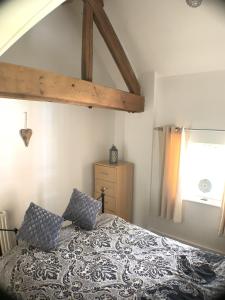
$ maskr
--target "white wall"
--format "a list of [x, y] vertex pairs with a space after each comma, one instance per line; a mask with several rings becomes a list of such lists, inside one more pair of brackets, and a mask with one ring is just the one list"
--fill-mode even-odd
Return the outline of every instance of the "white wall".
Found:
[[[76, 187], [88, 193], [92, 193], [93, 181], [93, 162], [106, 158], [108, 155], [108, 149], [113, 142], [114, 131], [113, 133], [114, 116], [110, 112], [106, 112], [102, 110], [90, 110], [87, 108], [68, 105], [12, 100], [0, 100], [0, 138], [1, 142], [0, 153], [0, 179], [1, 183], [0, 196], [0, 210], [5, 209], [9, 211], [12, 225], [18, 226], [26, 208], [31, 200], [54, 212], [62, 214], [67, 204], [73, 188]], [[23, 114], [24, 110], [28, 112], [28, 125], [33, 131], [29, 147], [25, 147], [19, 133], [19, 129], [23, 128], [24, 123]]]
[[[157, 79], [157, 110], [155, 118], [155, 126], [167, 124], [175, 124], [195, 128], [212, 128], [225, 129], [225, 121], [224, 117], [225, 109], [225, 103], [224, 99], [225, 91], [225, 70], [218, 72], [213, 72], [171, 77], [162, 77]], [[175, 224], [170, 221], [167, 221], [158, 217], [159, 201], [159, 186], [160, 177], [158, 174], [159, 163], [158, 132], [154, 132], [154, 146], [153, 169], [149, 226], [157, 230], [187, 241], [225, 253], [225, 241], [224, 237], [218, 237], [218, 229], [220, 213], [220, 208], [208, 205], [184, 201], [183, 212], [183, 224]]]
[[133, 162], [135, 166], [134, 181], [134, 192], [133, 219], [134, 223], [138, 224], [146, 227], [148, 223], [149, 211], [150, 178], [151, 174], [151, 165], [152, 143], [152, 133], [154, 110], [154, 105], [155, 79], [154, 72], [148, 72], [150, 73], [143, 74], [140, 80], [142, 91], [145, 96], [145, 109], [144, 113], [134, 114], [125, 114], [125, 125], [124, 148], [124, 158], [129, 161]]
[[[172, 123], [180, 125], [201, 128], [225, 128], [225, 118], [224, 120], [225, 106], [224, 98], [225, 92], [225, 72], [219, 72], [201, 73], [197, 74], [172, 77], [155, 77], [153, 72], [142, 75], [141, 84], [143, 89], [143, 93], [146, 97], [146, 107], [144, 113], [138, 114], [116, 113], [115, 132], [115, 141], [117, 141], [125, 160], [132, 161], [135, 165], [134, 188], [134, 212], [133, 221], [137, 224], [153, 230], [196, 245], [225, 253], [225, 239], [218, 236], [218, 229], [220, 208], [207, 205], [184, 201], [183, 204], [184, 219], [182, 224], [176, 224], [170, 221], [165, 220], [159, 217], [160, 191], [159, 154], [161, 150], [158, 145], [159, 141], [157, 131], [153, 131], [153, 127]], [[153, 147], [153, 158], [152, 155], [152, 145]]]
[[142, 113], [138, 113], [132, 114], [124, 112], [116, 112], [115, 125], [115, 142], [121, 150], [123, 159], [134, 163], [134, 179], [133, 212], [133, 222], [142, 226], [147, 227], [149, 218], [150, 190], [151, 161], [152, 141], [152, 134], [154, 110], [155, 75], [153, 71], [142, 75], [140, 79], [143, 94], [145, 95], [145, 111]]
[[[23, 215], [30, 201], [33, 201], [54, 212], [62, 214], [68, 202], [72, 189], [75, 187], [92, 194], [93, 184], [93, 163], [98, 160], [107, 159], [108, 151], [114, 140], [114, 111], [93, 108], [92, 110], [85, 107], [41, 102], [36, 102], [17, 100], [6, 100], [0, 99], [0, 187], [0, 210], [8, 210], [10, 214], [10, 222], [12, 226], [19, 226], [22, 220]], [[81, 46], [80, 32], [81, 28], [79, 5], [74, 12], [74, 7], [68, 4], [60, 7], [30, 31], [2, 56], [0, 60], [45, 69], [80, 78]], [[24, 111], [28, 112], [28, 126], [34, 131], [28, 148], [25, 147], [18, 131], [24, 126]], [[98, 58], [95, 58], [95, 65], [94, 74], [96, 81], [111, 84], [110, 77], [97, 67]]]

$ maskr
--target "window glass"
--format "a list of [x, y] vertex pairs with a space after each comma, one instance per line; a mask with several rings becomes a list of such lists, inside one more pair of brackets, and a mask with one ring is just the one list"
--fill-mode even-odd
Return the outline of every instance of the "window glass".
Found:
[[183, 157], [184, 161], [184, 171], [182, 175], [182, 197], [184, 200], [188, 200], [208, 203], [213, 205], [220, 206], [223, 194], [225, 181], [225, 145], [220, 143], [202, 143], [196, 142], [196, 139], [191, 139], [188, 143], [186, 151]]

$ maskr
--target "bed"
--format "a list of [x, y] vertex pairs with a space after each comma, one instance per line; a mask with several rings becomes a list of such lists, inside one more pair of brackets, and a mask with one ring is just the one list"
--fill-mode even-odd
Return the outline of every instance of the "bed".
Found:
[[186, 299], [216, 299], [225, 293], [225, 256], [200, 250], [165, 237], [160, 236], [129, 223], [118, 217], [108, 214], [103, 214], [98, 216], [95, 230], [85, 231], [74, 225], [69, 225], [61, 230], [59, 248], [53, 251], [44, 252], [30, 246], [23, 242], [11, 250], [9, 254], [0, 259], [0, 285], [16, 299], [39, 299], [43, 300], [58, 299], [95, 299], [99, 300], [108, 299]]

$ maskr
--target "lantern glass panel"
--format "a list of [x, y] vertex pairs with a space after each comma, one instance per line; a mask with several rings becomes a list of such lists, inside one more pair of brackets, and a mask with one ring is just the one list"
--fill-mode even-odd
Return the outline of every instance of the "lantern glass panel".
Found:
[[115, 146], [114, 144], [110, 149], [109, 152], [109, 163], [112, 164], [117, 164], [118, 162], [118, 151], [116, 147]]

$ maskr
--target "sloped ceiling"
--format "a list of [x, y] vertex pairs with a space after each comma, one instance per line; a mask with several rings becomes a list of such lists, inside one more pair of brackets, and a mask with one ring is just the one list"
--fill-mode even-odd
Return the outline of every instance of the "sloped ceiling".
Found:
[[213, 0], [203, 0], [202, 5], [197, 8], [192, 8], [187, 5], [185, 0], [143, 0], [139, 1], [135, 0], [105, 0], [105, 7], [115, 28], [119, 35], [139, 75], [152, 69], [162, 75], [173, 75], [225, 69], [225, 1]]
[[[44, 18], [24, 35], [2, 55], [0, 57], [0, 61], [29, 67], [51, 71], [72, 77], [81, 78], [81, 68], [82, 28], [82, 12], [83, 4], [82, 0], [77, 0], [70, 2], [69, 0], [66, 4], [61, 5]], [[112, 77], [116, 78], [107, 64], [105, 65], [98, 53], [101, 53], [100, 49], [94, 49], [94, 70], [93, 75], [95, 83], [111, 87], [115, 87], [117, 86], [112, 79]], [[95, 47], [97, 44], [98, 39], [102, 42], [97, 32], [95, 32], [96, 36]], [[104, 53], [108, 53], [106, 47], [103, 43]], [[113, 67], [117, 70], [113, 63]]]
[[57, 7], [66, 0], [34, 0], [36, 1], [28, 0], [2, 0], [0, 3], [0, 54], [1, 55], [29, 30], [36, 24]]
[[[104, 7], [125, 49], [138, 77], [147, 72], [154, 71], [163, 76], [170, 76], [182, 74], [204, 72], [219, 70], [225, 70], [225, 6], [224, 1], [214, 0], [204, 0], [199, 8], [190, 8], [184, 0], [104, 0]], [[29, 66], [50, 69], [50, 61], [58, 61], [54, 71], [62, 70], [64, 74], [80, 76], [80, 61], [82, 14], [82, 0], [72, 0], [67, 4], [60, 6], [32, 29], [3, 55], [0, 59], [4, 61], [19, 63]], [[95, 69], [102, 74], [100, 83], [112, 86], [126, 90], [124, 83], [99, 33], [95, 30], [94, 45], [95, 55], [94, 59]], [[17, 59], [18, 53], [27, 50], [22, 59]]]

